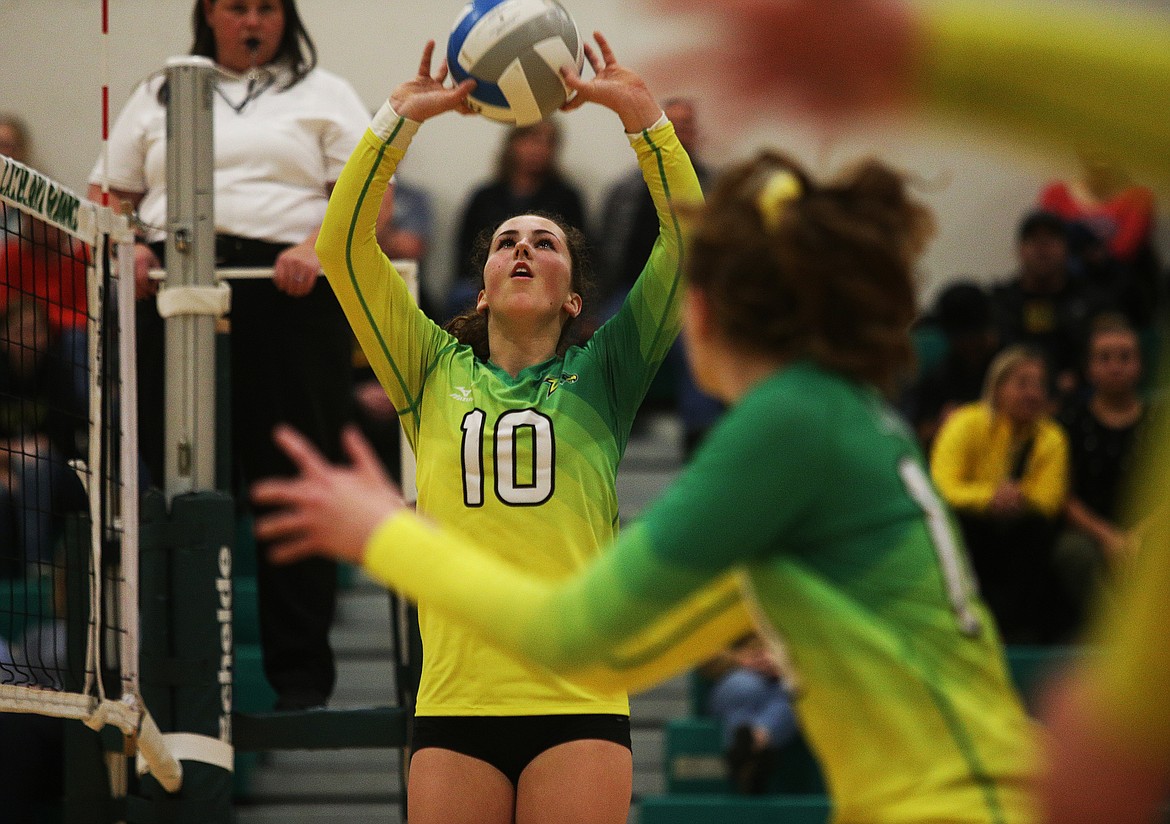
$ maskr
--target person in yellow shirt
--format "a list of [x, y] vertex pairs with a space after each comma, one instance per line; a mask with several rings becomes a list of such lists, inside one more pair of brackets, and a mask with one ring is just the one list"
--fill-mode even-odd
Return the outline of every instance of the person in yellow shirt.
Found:
[[931, 473], [941, 495], [957, 514], [982, 593], [1009, 644], [1056, 640], [1068, 616], [1060, 605], [1051, 563], [1058, 522], [1067, 495], [1068, 441], [1058, 423], [1047, 414], [1046, 364], [1040, 354], [1024, 347], [1010, 347], [999, 354], [988, 368], [983, 400], [957, 408], [942, 424], [931, 451]]

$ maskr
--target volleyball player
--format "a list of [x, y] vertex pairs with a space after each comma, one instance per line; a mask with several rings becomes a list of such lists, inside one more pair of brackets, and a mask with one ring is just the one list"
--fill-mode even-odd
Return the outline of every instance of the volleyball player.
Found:
[[1035, 768], [1033, 730], [1010, 683], [997, 630], [974, 591], [961, 541], [925, 470], [915, 437], [882, 397], [912, 357], [908, 330], [915, 315], [912, 267], [933, 229], [932, 218], [893, 171], [873, 160], [824, 185], [783, 156], [765, 152], [724, 176], [698, 219], [686, 264], [688, 284], [684, 310], [690, 361], [699, 385], [732, 407], [664, 496], [605, 553], [565, 581], [538, 575], [478, 549], [467, 537], [407, 511], [356, 435], [346, 436], [354, 467], [329, 467], [296, 433], [282, 429], [277, 439], [301, 468], [300, 480], [264, 482], [253, 489], [259, 501], [285, 509], [257, 525], [288, 560], [319, 552], [363, 562], [369, 573], [508, 649], [590, 683], [613, 686], [648, 684], [716, 652], [748, 627], [748, 611], [783, 661], [802, 729], [821, 762], [839, 823], [1023, 824], [1036, 820], [1031, 791]]
[[[598, 50], [585, 46], [595, 78], [570, 77], [577, 96], [568, 109], [593, 101], [614, 110], [628, 134], [657, 207], [661, 233], [638, 284], [620, 313], [584, 346], [570, 346], [572, 323], [583, 312], [581, 235], [554, 218], [529, 214], [512, 217], [496, 228], [480, 259], [483, 280], [476, 309], [441, 330], [420, 311], [376, 242], [374, 226], [381, 194], [421, 123], [448, 111], [466, 111], [470, 81], [445, 89], [446, 67], [432, 75], [433, 42], [425, 48], [418, 75], [392, 92], [338, 179], [317, 244], [320, 261], [377, 376], [395, 404], [417, 458], [418, 509], [467, 538], [481, 541], [494, 555], [545, 579], [559, 579], [582, 567], [613, 539], [617, 527], [616, 470], [640, 402], [679, 329], [681, 229], [677, 205], [702, 201], [694, 169], [661, 110], [639, 76], [618, 64], [604, 37], [597, 35]], [[424, 655], [412, 742], [408, 811], [411, 824], [466, 822], [626, 822], [632, 785], [628, 698], [619, 686], [587, 686], [505, 653], [421, 599], [420, 616]]]

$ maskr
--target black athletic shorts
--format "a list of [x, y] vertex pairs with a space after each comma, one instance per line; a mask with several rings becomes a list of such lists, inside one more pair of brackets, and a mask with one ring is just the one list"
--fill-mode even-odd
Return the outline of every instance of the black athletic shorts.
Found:
[[557, 745], [579, 740], [601, 740], [614, 742], [626, 748], [631, 749], [630, 719], [628, 715], [605, 714], [573, 714], [569, 715], [506, 716], [423, 716], [414, 718], [411, 741], [412, 753], [430, 747], [450, 750], [482, 760], [499, 770], [516, 786], [520, 775], [530, 762], [545, 751]]

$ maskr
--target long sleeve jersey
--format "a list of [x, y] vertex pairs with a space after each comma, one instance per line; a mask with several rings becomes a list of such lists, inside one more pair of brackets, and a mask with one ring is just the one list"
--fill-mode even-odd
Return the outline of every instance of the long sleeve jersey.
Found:
[[[547, 581], [561, 580], [588, 564], [618, 533], [616, 471], [638, 407], [679, 330], [684, 229], [678, 206], [701, 204], [702, 195], [690, 161], [666, 119], [630, 139], [659, 213], [660, 234], [644, 271], [624, 307], [583, 345], [512, 375], [474, 352], [425, 317], [411, 298], [404, 283], [377, 245], [373, 228], [382, 193], [418, 126], [385, 109], [378, 115], [349, 160], [334, 190], [317, 246], [322, 265], [372, 367], [396, 407], [417, 463], [418, 512], [489, 548], [493, 555]], [[621, 688], [584, 686], [482, 641], [473, 631], [432, 608], [425, 598], [418, 605], [425, 654], [416, 712], [421, 715], [513, 715], [628, 712], [628, 701]]]

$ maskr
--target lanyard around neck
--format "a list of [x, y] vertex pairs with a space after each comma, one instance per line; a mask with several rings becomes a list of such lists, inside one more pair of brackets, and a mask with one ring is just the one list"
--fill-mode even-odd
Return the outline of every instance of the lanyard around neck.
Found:
[[267, 74], [262, 82], [258, 82], [258, 75], [253, 71], [249, 76], [246, 93], [244, 97], [238, 104], [233, 102], [224, 92], [218, 82], [215, 87], [217, 93], [238, 116], [244, 109], [248, 104], [256, 99], [273, 85], [275, 77], [271, 74]]

